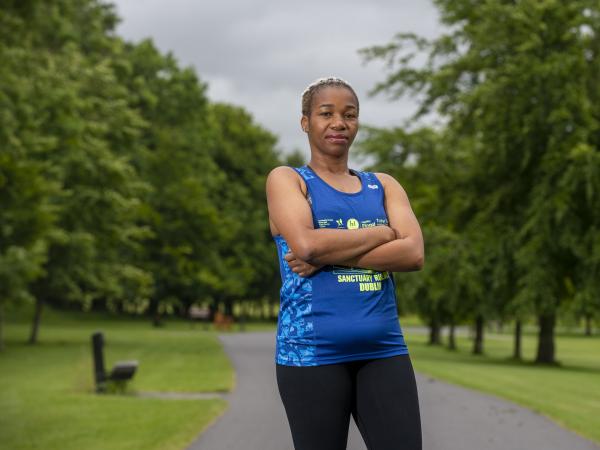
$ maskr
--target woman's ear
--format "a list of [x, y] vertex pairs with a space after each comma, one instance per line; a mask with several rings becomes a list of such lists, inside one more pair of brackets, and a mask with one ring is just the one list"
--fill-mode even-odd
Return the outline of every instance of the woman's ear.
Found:
[[302, 116], [301, 121], [301, 128], [302, 128], [304, 132], [308, 132], [308, 119], [306, 116]]

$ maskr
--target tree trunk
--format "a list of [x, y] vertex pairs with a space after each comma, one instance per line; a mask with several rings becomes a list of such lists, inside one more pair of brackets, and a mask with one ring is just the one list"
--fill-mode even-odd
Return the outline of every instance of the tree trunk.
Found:
[[480, 355], [484, 354], [483, 353], [484, 327], [485, 323], [484, 322], [484, 317], [480, 314], [476, 316], [475, 327], [475, 335], [473, 345], [473, 354]]
[[183, 305], [179, 305], [176, 307], [177, 313], [181, 318], [185, 320], [188, 316], [188, 312], [190, 308], [190, 307], [195, 304], [191, 301], [186, 301]]
[[1, 302], [0, 303], [0, 352], [4, 350], [5, 347], [4, 342], [3, 329], [4, 319], [3, 306]]
[[457, 349], [455, 335], [455, 326], [454, 322], [451, 322], [449, 328], [449, 334], [448, 338], [449, 338], [448, 344], [448, 348], [451, 350], [455, 350]]
[[225, 308], [224, 314], [227, 316], [233, 317], [233, 300], [229, 298], [228, 298], [224, 300], [224, 304]]
[[546, 314], [538, 316], [539, 329], [537, 354], [535, 362], [539, 364], [555, 364], [555, 347], [554, 338], [555, 316], [554, 314]]
[[585, 335], [588, 336], [592, 336], [592, 318], [590, 314], [586, 314], [585, 319]]
[[514, 342], [513, 359], [518, 360], [522, 360], [522, 325], [521, 320], [516, 320], [515, 324], [514, 335]]
[[248, 301], [241, 301], [240, 303], [239, 314], [240, 312], [239, 321], [239, 327], [240, 331], [245, 331], [246, 328], [245, 323], [246, 325], [247, 307]]
[[212, 323], [214, 321], [215, 315], [218, 310], [218, 305], [216, 300], [213, 300], [213, 301], [209, 303], [209, 321]]
[[259, 319], [260, 321], [264, 321], [266, 320], [265, 315], [265, 309], [264, 302], [265, 301], [261, 300], [259, 302], [259, 314], [260, 312]]
[[438, 321], [436, 319], [432, 319], [429, 324], [429, 345], [440, 345], [441, 343], [441, 328]]
[[159, 301], [156, 297], [152, 297], [150, 301], [149, 310], [149, 314], [152, 321], [152, 325], [155, 327], [159, 327], [163, 325], [162, 324], [159, 309]]
[[273, 322], [277, 322], [278, 320], [278, 308], [279, 306], [277, 302], [273, 301], [271, 302], [272, 320]]
[[31, 329], [30, 336], [28, 342], [30, 344], [36, 344], [38, 341], [38, 335], [44, 301], [38, 296], [36, 299], [34, 315]]

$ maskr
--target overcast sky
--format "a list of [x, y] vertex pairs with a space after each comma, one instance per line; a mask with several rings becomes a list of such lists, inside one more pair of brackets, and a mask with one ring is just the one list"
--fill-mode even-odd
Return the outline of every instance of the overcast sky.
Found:
[[305, 135], [300, 128], [300, 96], [305, 87], [316, 78], [333, 75], [346, 79], [354, 86], [361, 103], [361, 123], [379, 126], [398, 125], [414, 111], [415, 106], [409, 99], [391, 102], [382, 95], [370, 98], [366, 94], [384, 75], [381, 63], [373, 62], [365, 66], [356, 50], [370, 46], [388, 43], [396, 33], [412, 31], [429, 38], [439, 34], [438, 15], [430, 0], [378, 0], [358, 2], [335, 0], [326, 1], [226, 0], [217, 1], [195, 0], [112, 0], [122, 21], [118, 28], [119, 34], [128, 40], [137, 41], [150, 36], [160, 50], [172, 52], [183, 66], [193, 66], [201, 79], [209, 84], [208, 95], [211, 100], [222, 101], [245, 107], [259, 124], [279, 137], [279, 150], [286, 152], [298, 148], [308, 157], [309, 153]]

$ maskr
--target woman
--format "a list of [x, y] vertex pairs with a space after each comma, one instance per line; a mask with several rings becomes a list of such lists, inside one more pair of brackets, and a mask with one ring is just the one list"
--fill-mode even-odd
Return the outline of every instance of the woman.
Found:
[[342, 79], [332, 77], [318, 80], [309, 86], [302, 95], [302, 130], [307, 133], [311, 151], [310, 164], [300, 168], [278, 167], [268, 175], [267, 194], [271, 231], [277, 244], [282, 278], [281, 301], [276, 344], [276, 372], [279, 391], [285, 408], [296, 450], [334, 450], [346, 448], [349, 420], [351, 413], [369, 450], [421, 449], [421, 430], [415, 379], [407, 349], [398, 321], [392, 272], [420, 270], [423, 265], [424, 255], [422, 234], [405, 192], [395, 178], [382, 173], [359, 172], [348, 169], [348, 152], [358, 130], [359, 101], [352, 87]]

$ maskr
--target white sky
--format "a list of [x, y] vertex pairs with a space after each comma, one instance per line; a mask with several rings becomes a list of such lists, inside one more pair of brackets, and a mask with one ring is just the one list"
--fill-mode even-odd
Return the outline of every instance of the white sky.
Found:
[[366, 47], [388, 43], [396, 33], [410, 31], [426, 37], [437, 36], [439, 27], [437, 12], [430, 0], [325, 1], [226, 0], [216, 1], [190, 0], [112, 0], [122, 21], [117, 32], [127, 40], [137, 41], [150, 36], [161, 51], [173, 53], [181, 65], [194, 67], [201, 80], [208, 83], [209, 99], [242, 106], [252, 114], [256, 122], [279, 137], [278, 148], [285, 153], [298, 148], [308, 157], [309, 152], [305, 134], [300, 129], [300, 96], [305, 87], [316, 78], [333, 75], [346, 79], [354, 86], [361, 103], [361, 123], [377, 126], [397, 126], [414, 112], [415, 104], [407, 99], [390, 101], [382, 95], [370, 98], [366, 93], [384, 78], [383, 65], [376, 61], [365, 66], [357, 50]]

